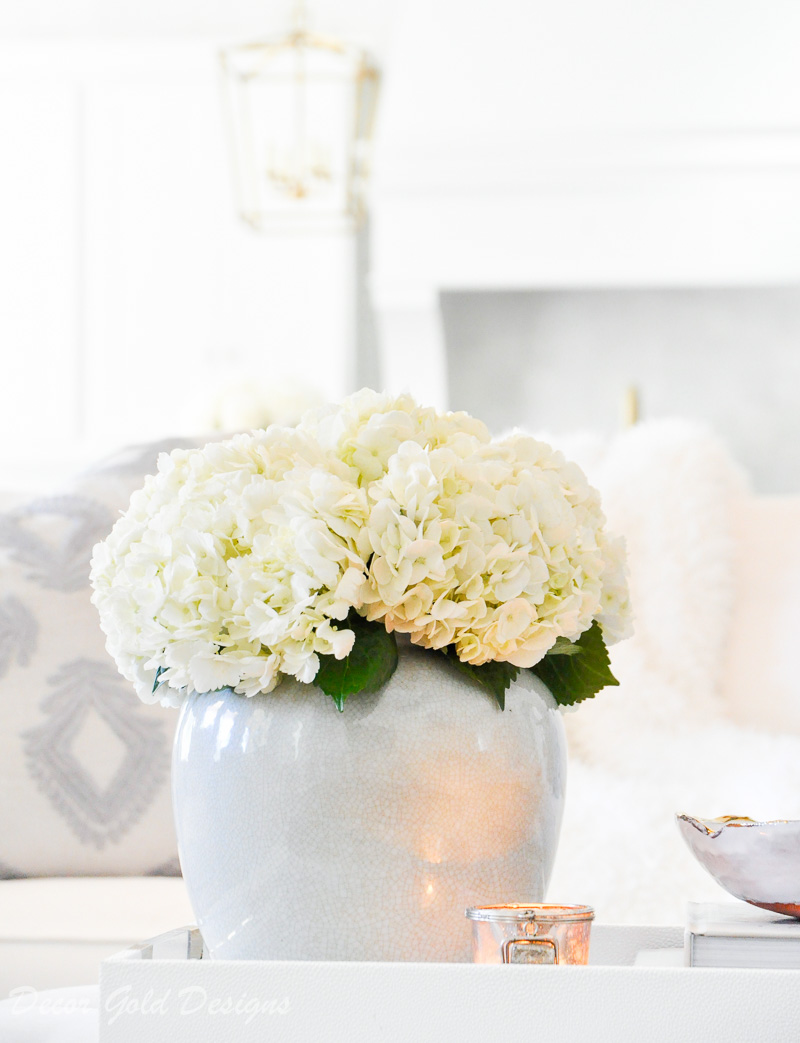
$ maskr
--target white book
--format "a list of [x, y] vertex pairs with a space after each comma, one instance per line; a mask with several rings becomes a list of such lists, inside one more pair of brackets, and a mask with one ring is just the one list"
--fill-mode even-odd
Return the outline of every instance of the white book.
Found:
[[693, 967], [800, 969], [800, 920], [766, 911], [742, 902], [717, 904], [703, 903], [689, 903], [685, 938], [686, 962]]

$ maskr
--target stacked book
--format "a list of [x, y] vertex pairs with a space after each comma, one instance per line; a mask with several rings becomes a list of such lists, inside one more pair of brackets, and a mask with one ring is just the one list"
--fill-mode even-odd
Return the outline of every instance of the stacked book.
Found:
[[717, 904], [690, 903], [685, 937], [686, 961], [691, 967], [786, 969], [800, 969], [800, 920], [759, 909], [742, 902]]

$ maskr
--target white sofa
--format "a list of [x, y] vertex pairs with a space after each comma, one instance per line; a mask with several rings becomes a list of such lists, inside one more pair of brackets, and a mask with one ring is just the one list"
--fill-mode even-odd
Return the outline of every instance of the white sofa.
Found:
[[0, 883], [0, 1000], [19, 988], [47, 989], [97, 982], [99, 962], [137, 941], [152, 937], [180, 925], [195, 922], [181, 877], [124, 877], [64, 877], [6, 880]]
[[[800, 684], [792, 657], [800, 616], [800, 498], [757, 498], [713, 435], [688, 423], [643, 424], [612, 441], [580, 438], [561, 440], [601, 489], [612, 526], [628, 537], [637, 628], [636, 638], [614, 649], [613, 660], [621, 684], [567, 717], [571, 754], [567, 809], [550, 895], [554, 900], [593, 903], [602, 921], [680, 923], [686, 900], [720, 897], [719, 889], [692, 860], [671, 820], [675, 811], [800, 818]], [[17, 986], [54, 987], [94, 980], [98, 959], [135, 941], [192, 920], [184, 888], [177, 869], [168, 787], [168, 755], [173, 713], [139, 704], [116, 674], [105, 652], [85, 579], [90, 549], [155, 461], [151, 447], [106, 462], [76, 481], [67, 492], [31, 503], [7, 500], [0, 508], [0, 876], [0, 980], [0, 997]]]
[[795, 661], [800, 623], [800, 496], [756, 496], [722, 444], [707, 430], [685, 421], [640, 424], [606, 445], [590, 441], [574, 447], [603, 496], [610, 524], [627, 536], [636, 632], [633, 639], [612, 649], [612, 664], [621, 683], [566, 718], [571, 752], [567, 805], [561, 843], [549, 894], [554, 898], [592, 902], [606, 922], [682, 923], [687, 900], [722, 900], [729, 898], [695, 862], [678, 835], [673, 814], [683, 811], [703, 817], [731, 814], [762, 818], [800, 818], [800, 676]]
[[104, 646], [87, 580], [92, 545], [106, 534], [144, 475], [154, 469], [159, 445], [131, 449], [100, 463], [52, 494], [33, 498], [6, 494], [0, 497], [0, 922], [0, 997], [18, 986], [55, 987], [94, 980], [98, 958], [152, 934], [192, 920], [179, 870], [171, 809], [169, 767], [175, 713], [142, 705], [119, 675]]

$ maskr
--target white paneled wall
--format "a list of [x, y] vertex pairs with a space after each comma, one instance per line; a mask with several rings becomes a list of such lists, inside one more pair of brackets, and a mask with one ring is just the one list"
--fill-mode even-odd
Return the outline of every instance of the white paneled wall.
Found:
[[[7, 81], [0, 83], [0, 182], [0, 342], [2, 353], [2, 379], [0, 383], [0, 421], [3, 439], [37, 440], [45, 430], [75, 433], [78, 422], [77, 370], [73, 362], [79, 354], [80, 272], [77, 262], [80, 126], [78, 89], [53, 80], [42, 79], [22, 85]], [[20, 393], [25, 393], [25, 409], [20, 409]]]
[[286, 380], [324, 398], [343, 394], [352, 385], [354, 245], [350, 236], [336, 233], [259, 235], [240, 223], [233, 210], [218, 92], [214, 43], [93, 43], [0, 45], [0, 338], [3, 380], [0, 384], [0, 483], [41, 484], [67, 463], [129, 441], [204, 430], [213, 401], [227, 381], [238, 379], [280, 386]]
[[[762, 445], [747, 457], [766, 489], [798, 489], [797, 479], [777, 484], [783, 463], [769, 464], [770, 443], [781, 442], [791, 454], [797, 439], [796, 288], [800, 286], [800, 5], [782, 0], [675, 0], [662, 4], [621, 0], [496, 0], [490, 5], [460, 0], [406, 0], [397, 19], [376, 141], [372, 203], [371, 283], [385, 387], [394, 392], [408, 385], [422, 399], [471, 409], [500, 423], [538, 423], [536, 399], [546, 406], [547, 423], [594, 423], [616, 412], [616, 387], [607, 406], [582, 414], [579, 402], [596, 399], [603, 385], [645, 381], [646, 408], [656, 413], [687, 412], [719, 424], [740, 445]], [[690, 360], [702, 356], [696, 395], [683, 395], [680, 359]], [[683, 338], [665, 357], [672, 377], [651, 394], [669, 338]], [[521, 322], [507, 290], [531, 293], [526, 320]], [[559, 392], [573, 385], [575, 412], [560, 409]], [[774, 290], [749, 295], [744, 310], [737, 311], [739, 288]], [[763, 382], [747, 379], [754, 362], [769, 372]], [[443, 328], [440, 293], [454, 292]], [[601, 331], [606, 307], [620, 320]], [[684, 305], [679, 322], [670, 311], [671, 301]], [[632, 289], [664, 291], [664, 296], [628, 293]], [[474, 291], [493, 291], [482, 301], [468, 298]], [[709, 290], [683, 299], [678, 291]], [[713, 379], [720, 365], [726, 379]]]

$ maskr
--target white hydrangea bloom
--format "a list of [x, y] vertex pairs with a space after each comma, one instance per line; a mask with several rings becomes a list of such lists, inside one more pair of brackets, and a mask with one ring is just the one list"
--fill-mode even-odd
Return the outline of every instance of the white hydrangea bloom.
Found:
[[627, 580], [626, 549], [624, 539], [601, 534], [600, 544], [605, 564], [600, 609], [597, 619], [601, 626], [606, 644], [610, 645], [630, 637], [633, 633], [631, 604]]
[[[347, 470], [298, 432], [273, 428], [195, 450], [182, 450], [160, 457], [157, 476], [149, 477], [106, 541], [95, 548], [92, 564], [93, 598], [107, 636], [107, 647], [144, 701], [171, 700], [186, 690], [209, 691], [228, 685], [245, 695], [273, 689], [283, 673], [307, 682], [316, 676], [320, 655], [346, 656], [352, 647], [354, 632], [338, 625], [359, 602], [367, 567], [354, 548], [367, 516], [367, 494], [336, 474]], [[160, 687], [152, 693], [157, 670]]]
[[351, 469], [352, 478], [361, 486], [381, 478], [401, 444], [408, 441], [432, 448], [447, 446], [457, 452], [468, 453], [479, 443], [490, 443], [490, 435], [484, 424], [465, 413], [438, 414], [433, 408], [418, 407], [409, 394], [395, 397], [364, 389], [349, 397], [341, 406], [309, 413], [299, 425], [299, 430], [319, 443], [323, 449], [331, 451]]
[[[608, 566], [602, 546], [604, 518], [596, 495], [579, 469], [541, 442], [519, 434], [499, 442], [486, 442], [471, 433], [457, 448], [424, 448], [415, 442], [403, 442], [390, 459], [384, 477], [368, 485], [372, 507], [367, 525], [370, 540], [369, 577], [362, 599], [369, 619], [382, 619], [388, 629], [409, 633], [413, 642], [436, 649], [454, 644], [460, 659], [477, 665], [497, 659], [522, 667], [534, 666], [561, 636], [574, 641], [598, 618], [612, 638], [625, 634], [627, 605], [618, 544], [609, 544]], [[607, 569], [612, 582], [605, 592], [603, 577]]]
[[343, 624], [352, 608], [430, 649], [453, 646], [461, 660], [478, 665], [497, 659], [528, 668], [540, 660], [560, 636], [573, 641], [598, 620], [609, 643], [628, 635], [630, 622], [623, 544], [606, 535], [599, 499], [578, 468], [542, 442], [519, 434], [494, 442], [484, 425], [463, 413], [443, 414], [419, 406], [408, 396], [393, 397], [364, 390], [335, 407], [307, 415], [296, 429], [277, 428], [161, 457], [157, 475], [149, 477], [105, 542], [96, 546], [92, 564], [93, 597], [117, 665], [145, 700], [175, 701], [188, 689], [206, 691], [229, 685], [245, 696], [273, 689], [283, 673], [309, 683], [318, 672], [320, 655], [347, 656], [355, 635]]

